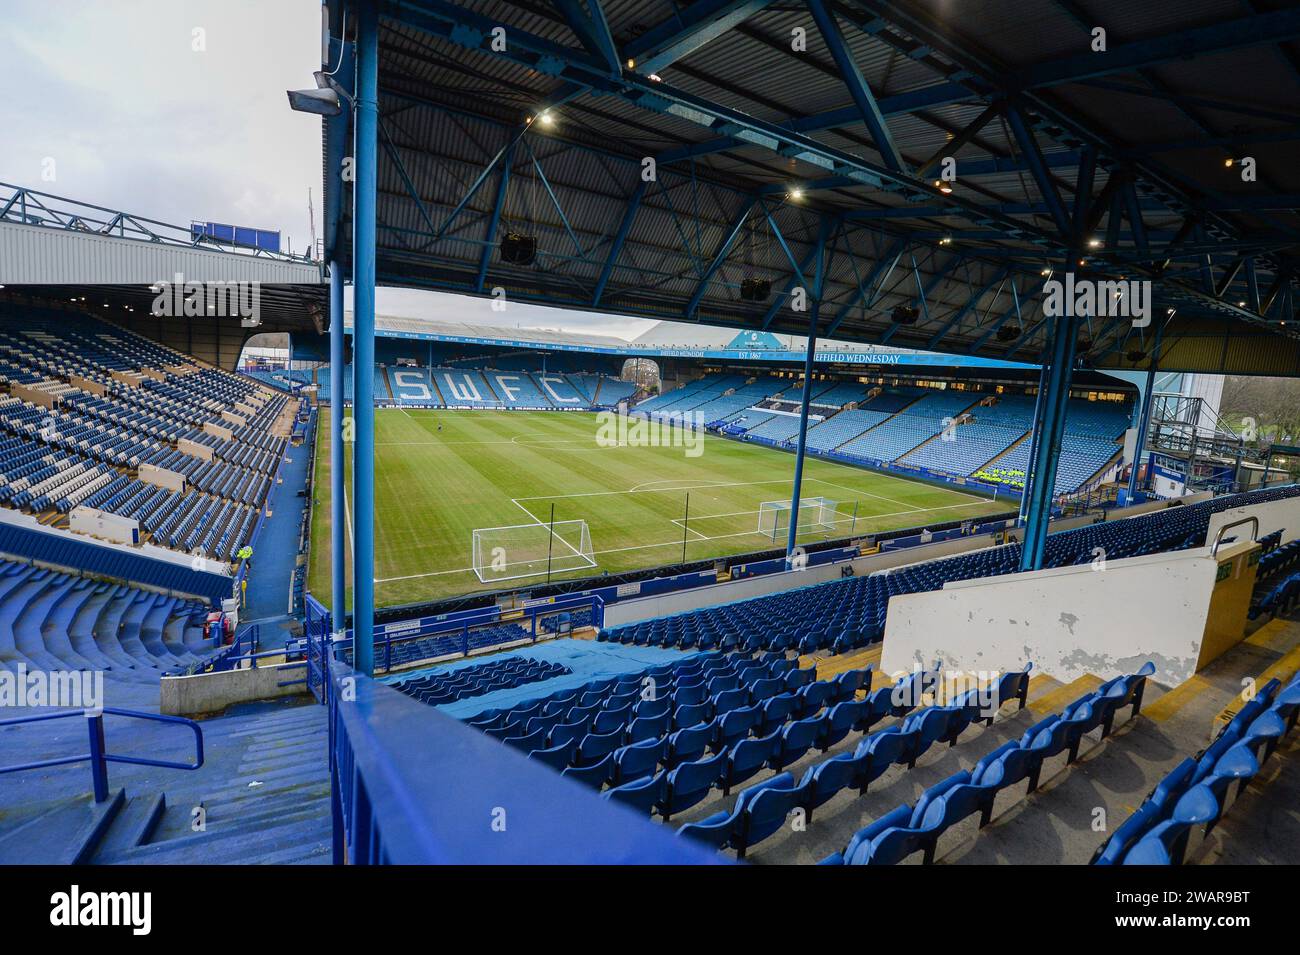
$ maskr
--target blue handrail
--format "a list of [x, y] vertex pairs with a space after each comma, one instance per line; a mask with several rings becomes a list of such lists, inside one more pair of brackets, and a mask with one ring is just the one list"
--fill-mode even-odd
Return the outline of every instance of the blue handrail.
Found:
[[[0, 774], [52, 767], [90, 761], [95, 802], [104, 802], [108, 797], [107, 763], [111, 762], [192, 771], [201, 768], [204, 758], [202, 730], [198, 723], [185, 718], [106, 707], [96, 712], [75, 710], [0, 720], [0, 727], [81, 716], [85, 716], [88, 725], [90, 753], [0, 767]], [[185, 725], [193, 731], [195, 738], [195, 759], [194, 764], [141, 757], [109, 754], [106, 750], [102, 718], [105, 714], [152, 721]]]

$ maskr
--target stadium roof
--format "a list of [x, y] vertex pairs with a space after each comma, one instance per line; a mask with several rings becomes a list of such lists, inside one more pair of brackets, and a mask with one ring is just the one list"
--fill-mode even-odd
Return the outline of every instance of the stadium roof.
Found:
[[[1033, 361], [1043, 345], [1042, 271], [1072, 268], [1155, 283], [1154, 320], [1141, 328], [1122, 316], [1094, 321], [1084, 363], [1113, 369], [1145, 366], [1154, 331], [1171, 307], [1160, 365], [1183, 370], [1293, 375], [1300, 366], [1294, 315], [1300, 198], [1290, 176], [1300, 157], [1300, 11], [1269, 0], [1197, 0], [1176, 4], [1108, 4], [852, 0], [694, 0], [675, 9], [663, 0], [386, 0], [381, 3], [378, 282], [486, 295], [499, 286], [515, 300], [786, 333], [804, 333], [808, 317], [787, 307], [792, 287], [813, 287], [819, 242], [826, 256], [821, 333], [842, 339]], [[326, 176], [326, 251], [350, 265], [350, 200]], [[536, 236], [539, 252], [532, 267], [506, 265], [495, 249], [507, 229]], [[742, 278], [770, 279], [774, 294], [761, 304], [739, 298]], [[348, 134], [327, 123], [325, 162], [340, 162]], [[957, 160], [952, 192], [934, 186], [946, 158]], [[327, 0], [332, 35], [344, 35], [341, 0]], [[913, 326], [892, 321], [898, 305], [919, 310]], [[1091, 50], [1095, 27], [1106, 29], [1106, 53]], [[347, 86], [348, 71], [333, 54], [327, 67]], [[645, 158], [655, 159], [655, 182], [642, 180]], [[791, 50], [801, 28], [807, 50]]]
[[[554, 329], [496, 326], [377, 314], [375, 318], [375, 337], [461, 343], [486, 346], [647, 357], [669, 357], [723, 361], [803, 363], [807, 339], [800, 336], [770, 336], [764, 341], [751, 340], [755, 333], [682, 326], [686, 333], [669, 331], [654, 337], [655, 329], [633, 341], [607, 336], [570, 332]], [[818, 340], [816, 353], [818, 363], [928, 367], [940, 366], [1024, 369], [1035, 366], [979, 356], [944, 355], [926, 351]], [[345, 312], [345, 327], [350, 335], [353, 327], [351, 311]], [[705, 332], [720, 332], [722, 336], [698, 333]]]

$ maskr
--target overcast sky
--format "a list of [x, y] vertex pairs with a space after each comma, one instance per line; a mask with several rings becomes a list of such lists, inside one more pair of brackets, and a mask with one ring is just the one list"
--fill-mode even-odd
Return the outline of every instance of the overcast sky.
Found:
[[[320, 64], [320, 5], [318, 0], [3, 0], [0, 11], [0, 181], [184, 226], [192, 220], [223, 222], [281, 231], [285, 247], [300, 252], [310, 244], [309, 188], [314, 202], [317, 235], [321, 229], [321, 119], [289, 110], [284, 90], [313, 86], [312, 73]], [[632, 338], [654, 322], [558, 310], [528, 323]], [[435, 310], [446, 318], [446, 303], [432, 303], [439, 293], [408, 290], [380, 290], [378, 308], [383, 312], [417, 318]], [[501, 314], [470, 310], [459, 320], [500, 324]]]

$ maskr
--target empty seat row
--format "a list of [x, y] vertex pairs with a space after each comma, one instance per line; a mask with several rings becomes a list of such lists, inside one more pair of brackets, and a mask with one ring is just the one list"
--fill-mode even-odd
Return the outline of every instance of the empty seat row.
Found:
[[1280, 742], [1295, 727], [1300, 709], [1300, 672], [1285, 681], [1271, 679], [1237, 713], [1209, 746], [1194, 758], [1185, 759], [1159, 783], [1141, 805], [1098, 849], [1092, 861], [1096, 865], [1178, 865], [1215, 827], [1243, 789], [1256, 776]]
[[902, 804], [855, 834], [843, 851], [829, 856], [822, 864], [846, 865], [893, 865], [920, 851], [926, 863], [933, 861], [942, 834], [970, 816], [979, 812], [981, 828], [991, 819], [994, 798], [1002, 791], [1027, 780], [1027, 793], [1036, 790], [1045, 761], [1064, 753], [1071, 764], [1077, 758], [1080, 742], [1087, 733], [1100, 729], [1103, 740], [1111, 732], [1117, 712], [1127, 707], [1133, 719], [1139, 714], [1147, 677], [1155, 671], [1150, 662], [1135, 673], [1115, 678], [1031, 727], [1019, 739], [1007, 742], [982, 758], [972, 770], [960, 772], [926, 790], [914, 805]]

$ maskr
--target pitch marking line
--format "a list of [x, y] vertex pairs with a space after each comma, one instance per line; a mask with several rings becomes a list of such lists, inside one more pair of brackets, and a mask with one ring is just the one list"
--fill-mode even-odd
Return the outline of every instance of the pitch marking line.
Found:
[[[376, 584], [474, 572], [472, 567], [376, 579]], [[600, 550], [593, 550], [593, 557], [605, 554], [622, 553], [630, 551], [668, 547], [679, 547], [682, 542], [678, 539], [669, 541]], [[768, 537], [755, 530], [709, 536], [701, 534], [693, 528], [687, 527], [688, 531], [697, 534], [697, 540], [714, 541], [739, 537]], [[860, 523], [910, 513], [910, 510], [891, 513], [858, 517]], [[927, 509], [934, 511], [964, 508], [974, 506], [982, 501], [976, 501]], [[697, 520], [759, 513], [755, 512], [734, 512], [734, 514], [702, 515]], [[535, 516], [515, 500], [515, 504], [542, 526], [546, 524], [537, 520]], [[670, 519], [670, 523], [680, 527], [682, 519]], [[835, 524], [849, 522], [852, 518], [839, 518]], [[554, 535], [572, 549], [559, 535]]]
[[[544, 528], [548, 527], [547, 523], [540, 520], [537, 516], [533, 514], [517, 500], [512, 498], [512, 502], [522, 510], [533, 520], [535, 524]], [[550, 536], [556, 540], [558, 540], [574, 554], [580, 558], [584, 558], [580, 551], [576, 549], [559, 535], [555, 533], [553, 527], [549, 532]], [[588, 566], [594, 566], [594, 561], [593, 564]]]

